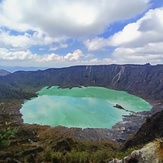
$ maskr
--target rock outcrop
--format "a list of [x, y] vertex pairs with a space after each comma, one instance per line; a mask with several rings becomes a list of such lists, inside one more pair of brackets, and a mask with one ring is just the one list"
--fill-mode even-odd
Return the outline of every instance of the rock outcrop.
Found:
[[117, 104], [114, 106], [115, 108], [124, 109], [121, 105]]
[[109, 163], [163, 163], [163, 140], [159, 139], [155, 141], [148, 144], [139, 150], [136, 150], [131, 153], [132, 154], [128, 156], [121, 160], [115, 159], [114, 158], [111, 162], [110, 160]]

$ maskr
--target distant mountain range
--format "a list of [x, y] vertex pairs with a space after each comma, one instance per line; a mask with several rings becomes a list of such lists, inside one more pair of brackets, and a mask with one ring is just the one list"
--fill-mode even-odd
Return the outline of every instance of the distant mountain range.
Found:
[[5, 70], [11, 72], [21, 71], [19, 70], [24, 71], [31, 71], [44, 70], [48, 68], [46, 67], [30, 67], [16, 66], [0, 66], [0, 70], [1, 69]]
[[142, 65], [118, 65], [113, 64], [113, 65], [86, 66], [76, 66], [65, 68], [54, 68], [45, 70], [31, 71], [18, 71], [14, 73], [8, 74], [10, 75], [0, 77], [0, 98], [28, 98], [31, 96], [36, 96], [35, 92], [39, 90], [45, 86], [51, 86], [55, 85], [59, 86], [63, 88], [67, 87], [68, 88], [84, 86], [99, 86], [128, 92], [139, 96], [148, 99], [159, 99], [157, 100], [163, 99], [163, 65], [150, 66], [150, 64]]
[[1, 69], [0, 70], [0, 76], [5, 76], [9, 74], [11, 73], [5, 70]]

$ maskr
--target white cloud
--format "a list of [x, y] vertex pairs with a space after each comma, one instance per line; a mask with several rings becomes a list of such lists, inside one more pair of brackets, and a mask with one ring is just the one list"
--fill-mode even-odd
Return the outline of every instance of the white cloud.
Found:
[[137, 23], [131, 23], [133, 24], [129, 24], [125, 26], [123, 30], [119, 32], [108, 38], [99, 38], [97, 37], [93, 39], [92, 40], [88, 39], [85, 41], [84, 42], [85, 45], [89, 51], [93, 51], [100, 50], [104, 49], [105, 47], [112, 46], [119, 46], [127, 44], [130, 44], [141, 37], [141, 35], [139, 31], [138, 30], [139, 27]]
[[[74, 0], [25, 0], [3, 0], [0, 4], [0, 47], [4, 47], [0, 49], [0, 62], [4, 62], [15, 61], [12, 63], [22, 64], [20, 63], [33, 65], [40, 64], [41, 66], [60, 65], [83, 64], [97, 64], [120, 63], [144, 63], [148, 62], [155, 63], [163, 63], [163, 14], [163, 8], [159, 8], [147, 11], [143, 17], [136, 21], [125, 26], [122, 31], [117, 32], [108, 38], [101, 38], [96, 35], [103, 33], [108, 28], [110, 24], [119, 21], [123, 21], [127, 19], [132, 18], [144, 12], [152, 1], [148, 0], [113, 0], [115, 1], [107, 0], [84, 0], [80, 1]], [[84, 54], [81, 48], [81, 41], [85, 39], [84, 44], [89, 51], [97, 51], [104, 50], [110, 47], [114, 47], [115, 49], [111, 56], [107, 58], [106, 55], [102, 59], [102, 56], [98, 57], [91, 54]], [[69, 49], [69, 40], [73, 40], [71, 45], [71, 49], [74, 49], [73, 45], [78, 46], [74, 52], [60, 55], [53, 53], [49, 53], [58, 49], [65, 48], [64, 51]], [[43, 55], [36, 54], [28, 50], [26, 50], [35, 45], [39, 45], [40, 50], [44, 50], [49, 49], [48, 53]], [[74, 41], [79, 40], [79, 44]], [[94, 39], [89, 39], [94, 37]]]
[[76, 50], [72, 53], [68, 53], [64, 58], [67, 60], [72, 61], [76, 61], [80, 59], [82, 57], [84, 57], [84, 55], [82, 51], [78, 49], [79, 50]]
[[17, 52], [10, 51], [4, 48], [0, 48], [0, 60], [3, 61], [17, 61], [30, 60], [35, 59], [37, 56], [33, 54], [28, 50], [29, 51], [15, 51]]
[[154, 10], [149, 10], [142, 18], [137, 21], [133, 23], [131, 23], [125, 26], [122, 31], [120, 31], [112, 36], [108, 38], [104, 39], [105, 38], [95, 38], [91, 40], [89, 39], [85, 41], [85, 44], [89, 51], [90, 50], [99, 50], [107, 46], [120, 46], [129, 47], [133, 46], [134, 47], [139, 46], [143, 46], [149, 43], [151, 43], [163, 41], [163, 8], [159, 8]]
[[163, 41], [163, 8], [159, 8], [154, 10], [149, 10], [143, 17], [136, 22], [134, 23], [129, 24], [121, 31], [115, 34], [114, 35], [111, 39], [110, 37], [110, 43], [111, 45], [120, 46], [127, 46], [131, 47], [131, 46], [135, 47], [136, 46], [143, 46], [149, 44], [147, 43], [151, 43]]
[[[127, 62], [134, 63], [145, 63], [149, 62], [155, 64], [159, 63], [163, 63], [163, 8], [159, 8], [154, 10], [149, 10], [144, 16], [135, 23], [130, 24], [125, 27], [122, 31], [114, 35], [111, 39], [110, 44], [111, 44], [118, 46], [120, 46], [113, 52], [115, 59], [125, 63]], [[129, 34], [127, 33], [131, 33], [131, 35], [127, 35], [125, 36], [128, 36], [126, 40], [125, 38], [124, 40], [125, 34]], [[134, 26], [132, 27], [134, 28], [130, 28], [130, 25]]]
[[36, 63], [42, 63], [46, 62], [48, 66], [48, 62], [68, 62], [66, 61], [70, 62], [77, 61], [81, 59], [81, 57], [85, 57], [86, 56], [82, 51], [78, 49], [73, 52], [74, 53], [69, 53], [64, 56], [61, 56], [57, 54], [53, 54], [55, 53], [40, 55], [34, 54], [28, 50], [26, 51], [11, 51], [4, 48], [0, 48], [0, 60], [3, 61], [29, 61], [29, 60]]
[[142, 64], [146, 63], [157, 64], [162, 64], [163, 62], [163, 42], [159, 43], [151, 43], [143, 47], [127, 48], [124, 47], [116, 48], [114, 52], [113, 51], [114, 60], [119, 63], [133, 63], [138, 64], [142, 63]]
[[75, 50], [73, 53], [69, 53], [63, 56], [58, 55], [53, 53], [41, 55], [34, 54], [28, 50], [26, 51], [18, 51], [16, 52], [10, 51], [4, 48], [0, 48], [0, 61], [2, 64], [8, 64], [12, 63], [12, 66], [32, 66], [37, 65], [37, 67], [41, 66], [48, 67], [59, 67], [75, 65], [81, 65], [85, 64], [89, 65], [98, 64], [107, 64], [112, 63], [112, 60], [108, 58], [100, 59], [96, 58], [91, 54], [85, 54], [79, 49]]
[[91, 1], [84, 0], [80, 1], [72, 0], [66, 1], [68, 0], [48, 0], [48, 2], [41, 0], [8, 0], [4, 0], [0, 7], [1, 8], [0, 13], [0, 26], [3, 26], [20, 31], [24, 31], [31, 30], [36, 31], [40, 30], [52, 36], [70, 36], [68, 37], [76, 36], [76, 37], [80, 36], [100, 33], [111, 23], [120, 20], [122, 20], [133, 17], [142, 12], [147, 8], [149, 1], [145, 0], [113, 0], [115, 1], [107, 0], [89, 0]]
[[163, 8], [158, 8], [153, 10], [149, 10], [144, 16], [135, 22], [129, 24], [124, 27], [122, 31], [119, 32], [108, 38], [95, 38], [91, 40], [86, 40], [85, 43], [86, 46], [89, 51], [97, 50], [101, 50], [106, 47], [111, 46], [115, 47], [113, 54], [114, 59], [113, 62], [118, 63], [144, 63], [149, 62], [154, 64], [159, 63], [163, 63]]
[[68, 44], [64, 43], [59, 44], [61, 45], [49, 47], [51, 48], [48, 50], [53, 51], [54, 51], [58, 49], [65, 48], [69, 47], [68, 46]]
[[85, 41], [84, 42], [85, 45], [89, 51], [92, 51], [101, 50], [105, 47], [109, 46], [109, 39], [99, 38], [97, 37], [93, 39], [92, 40], [88, 39]]
[[12, 35], [10, 32], [6, 31], [0, 29], [0, 45], [9, 48], [17, 50], [18, 49], [26, 49], [34, 45], [49, 45], [56, 42], [61, 42], [61, 45], [59, 46], [65, 46], [65, 44], [62, 44], [61, 39], [59, 38], [53, 38], [43, 34], [44, 33], [38, 32], [34, 32], [33, 34], [25, 33], [16, 35]]

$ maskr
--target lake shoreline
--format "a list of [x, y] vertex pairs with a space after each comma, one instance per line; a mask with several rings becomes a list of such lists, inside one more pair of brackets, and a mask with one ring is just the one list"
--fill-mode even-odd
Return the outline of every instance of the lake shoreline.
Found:
[[[62, 126], [58, 126], [54, 127], [49, 126], [48, 128], [51, 128], [55, 133], [57, 130], [58, 134], [61, 134], [63, 132], [67, 134], [67, 135], [71, 135], [74, 138], [79, 141], [101, 141], [110, 140], [114, 141], [119, 144], [123, 143], [130, 138], [138, 131], [141, 126], [146, 120], [146, 118], [151, 116], [156, 113], [162, 110], [163, 110], [163, 104], [161, 101], [153, 100], [145, 100], [148, 102], [153, 106], [151, 110], [149, 111], [138, 112], [128, 115], [123, 116], [123, 120], [119, 122], [116, 123], [111, 129], [103, 128], [83, 128], [85, 129], [79, 128], [70, 128]], [[21, 117], [17, 117], [19, 120], [19, 122], [22, 122], [22, 125], [26, 125], [26, 124], [23, 123], [22, 115], [20, 113]], [[47, 125], [42, 125], [36, 124], [34, 125], [39, 126], [39, 128], [45, 127]], [[19, 113], [20, 111], [21, 107], [20, 109], [19, 107]], [[32, 125], [33, 124], [28, 124], [28, 125]]]
[[[114, 141], [119, 144], [121, 144], [125, 142], [130, 138], [138, 131], [141, 126], [146, 120], [146, 118], [151, 116], [156, 113], [162, 110], [163, 110], [163, 103], [160, 102], [161, 101], [150, 100], [149, 102], [154, 105], [153, 106], [152, 109], [149, 111], [138, 112], [130, 115], [124, 116], [122, 121], [121, 121], [117, 123], [110, 129], [92, 128], [87, 128], [83, 129], [79, 128], [74, 128], [73, 135], [77, 140], [82, 141], [103, 141], [110, 140]], [[73, 128], [69, 128], [71, 131], [72, 129]], [[67, 133], [68, 132], [68, 128], [67, 129]], [[60, 129], [62, 128], [61, 126]], [[159, 103], [159, 106], [158, 104]], [[54, 129], [55, 131], [55, 128]]]

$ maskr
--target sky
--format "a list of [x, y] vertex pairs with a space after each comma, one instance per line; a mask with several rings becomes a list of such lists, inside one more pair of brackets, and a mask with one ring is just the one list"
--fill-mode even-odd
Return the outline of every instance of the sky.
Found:
[[64, 67], [76, 65], [126, 64], [144, 64], [149, 63], [153, 65], [159, 64], [163, 64], [163, 0], [0, 0], [0, 66], [48, 67]]

